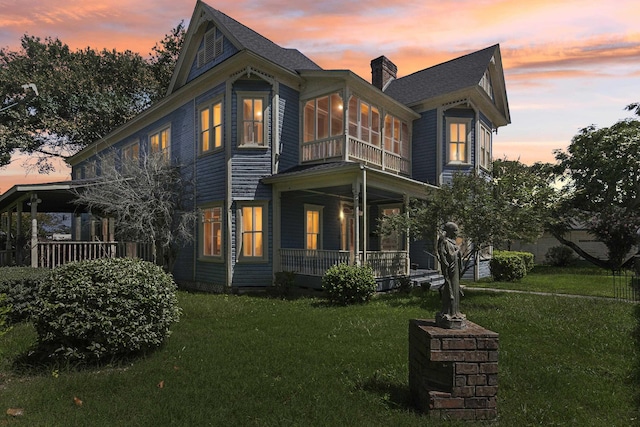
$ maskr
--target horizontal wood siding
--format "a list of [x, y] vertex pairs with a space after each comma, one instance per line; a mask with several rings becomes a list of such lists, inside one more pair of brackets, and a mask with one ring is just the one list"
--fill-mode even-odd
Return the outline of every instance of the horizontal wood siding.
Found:
[[283, 171], [298, 165], [299, 159], [300, 136], [299, 129], [299, 92], [287, 86], [280, 84], [280, 122], [281, 126], [280, 133], [280, 148], [279, 171]]
[[433, 185], [437, 185], [437, 170], [436, 163], [437, 157], [436, 146], [433, 142], [437, 140], [437, 110], [431, 110], [422, 113], [420, 118], [413, 122], [412, 157], [412, 178], [419, 181], [428, 183]]
[[300, 249], [305, 247], [304, 240], [304, 201], [300, 198], [301, 194], [297, 192], [286, 192], [281, 194], [281, 248], [296, 248]]

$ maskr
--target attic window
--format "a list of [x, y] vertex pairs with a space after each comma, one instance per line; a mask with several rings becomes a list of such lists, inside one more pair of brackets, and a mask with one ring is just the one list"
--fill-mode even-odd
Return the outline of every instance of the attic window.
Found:
[[215, 27], [205, 33], [203, 47], [198, 51], [197, 58], [197, 66], [201, 67], [215, 59], [223, 53], [223, 35]]
[[482, 79], [480, 80], [479, 85], [482, 87], [492, 100], [493, 100], [493, 93], [489, 69], [487, 69], [483, 75]]

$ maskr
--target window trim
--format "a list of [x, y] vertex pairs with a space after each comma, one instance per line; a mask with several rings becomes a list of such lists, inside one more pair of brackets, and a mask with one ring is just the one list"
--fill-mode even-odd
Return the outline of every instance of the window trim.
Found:
[[[487, 170], [491, 170], [492, 156], [492, 130], [487, 126], [483, 123], [480, 123], [480, 136], [478, 144], [479, 162], [479, 166]], [[488, 150], [484, 149], [485, 138], [488, 134]], [[488, 152], [488, 159], [485, 165], [485, 161], [484, 154]]]
[[[269, 93], [262, 91], [237, 91], [236, 96], [237, 126], [237, 147], [241, 149], [269, 149], [268, 132], [270, 115], [269, 100]], [[253, 99], [251, 100], [261, 99], [263, 104], [262, 109], [262, 132], [263, 144], [258, 144], [254, 143], [244, 144], [244, 126], [245, 122], [244, 117], [244, 100], [248, 99]]]
[[[165, 160], [169, 161], [171, 157], [171, 124], [169, 123], [157, 128], [153, 131], [148, 133], [148, 153], [153, 154], [160, 151], [164, 153]], [[154, 135], [159, 135], [167, 130], [167, 141], [166, 148], [161, 149], [163, 150], [154, 151], [151, 142]]]
[[[323, 212], [324, 206], [318, 205], [308, 204], [304, 204], [304, 242], [305, 250], [313, 250], [317, 251], [323, 249]], [[318, 229], [317, 233], [308, 233], [308, 212], [318, 212]], [[308, 236], [311, 234], [317, 234], [316, 248], [308, 248]]]
[[[224, 141], [225, 137], [224, 132], [224, 106], [223, 97], [219, 96], [208, 102], [200, 104], [197, 110], [198, 111], [197, 122], [198, 148], [198, 155], [204, 155], [220, 151], [224, 149]], [[201, 119], [203, 110], [209, 110], [209, 121], [207, 130], [209, 133], [209, 140], [210, 148], [206, 150], [204, 149], [202, 123]], [[213, 112], [216, 105], [220, 104], [220, 123], [218, 126], [221, 128], [219, 145], [217, 147], [212, 139], [212, 138], [215, 133], [214, 116]]]
[[[243, 201], [236, 203], [236, 262], [241, 263], [266, 263], [269, 259], [269, 231], [268, 227], [269, 223], [268, 219], [269, 213], [268, 209], [269, 205], [269, 201]], [[243, 209], [249, 207], [262, 207], [262, 256], [250, 256], [244, 255], [244, 251], [243, 244], [244, 240], [243, 217]]]
[[[225, 246], [224, 244], [225, 240], [225, 227], [224, 202], [215, 202], [203, 205], [199, 207], [200, 215], [198, 234], [199, 238], [198, 251], [198, 260], [212, 262], [224, 262]], [[205, 254], [205, 211], [212, 209], [220, 209], [220, 255], [211, 255]]]
[[[469, 165], [471, 164], [472, 123], [472, 118], [446, 117], [445, 124], [446, 157], [446, 164]], [[451, 139], [450, 128], [452, 124], [463, 124], [466, 126], [465, 151], [464, 160], [451, 160]]]

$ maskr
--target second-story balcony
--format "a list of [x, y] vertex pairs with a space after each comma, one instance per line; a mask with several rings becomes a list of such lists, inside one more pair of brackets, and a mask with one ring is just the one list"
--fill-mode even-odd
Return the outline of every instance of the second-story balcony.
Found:
[[369, 166], [376, 167], [389, 172], [409, 176], [411, 172], [411, 164], [410, 159], [376, 145], [361, 140], [352, 136], [340, 135], [336, 136], [302, 143], [301, 148], [301, 163], [317, 163], [322, 162], [345, 161], [361, 162]]

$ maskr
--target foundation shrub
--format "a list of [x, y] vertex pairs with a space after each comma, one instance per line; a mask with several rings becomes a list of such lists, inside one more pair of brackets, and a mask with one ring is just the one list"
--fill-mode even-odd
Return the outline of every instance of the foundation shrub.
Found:
[[6, 295], [6, 306], [10, 307], [7, 317], [7, 323], [13, 324], [28, 320], [32, 312], [40, 284], [50, 273], [50, 269], [43, 269], [27, 267], [5, 267], [0, 269], [0, 293]]
[[491, 273], [495, 281], [500, 281], [511, 282], [520, 280], [527, 275], [527, 269], [522, 257], [517, 253], [506, 251], [494, 251], [490, 264]]
[[340, 305], [345, 305], [368, 302], [375, 293], [377, 287], [373, 271], [370, 266], [353, 266], [342, 263], [330, 267], [325, 273], [322, 279], [322, 285], [330, 302]]
[[41, 351], [51, 358], [78, 361], [98, 361], [148, 351], [160, 346], [170, 333], [170, 326], [179, 320], [180, 310], [177, 303], [176, 293], [177, 287], [171, 275], [164, 272], [162, 268], [151, 263], [135, 259], [104, 259], [66, 264], [53, 270], [49, 279], [41, 285], [36, 306], [34, 322]]

